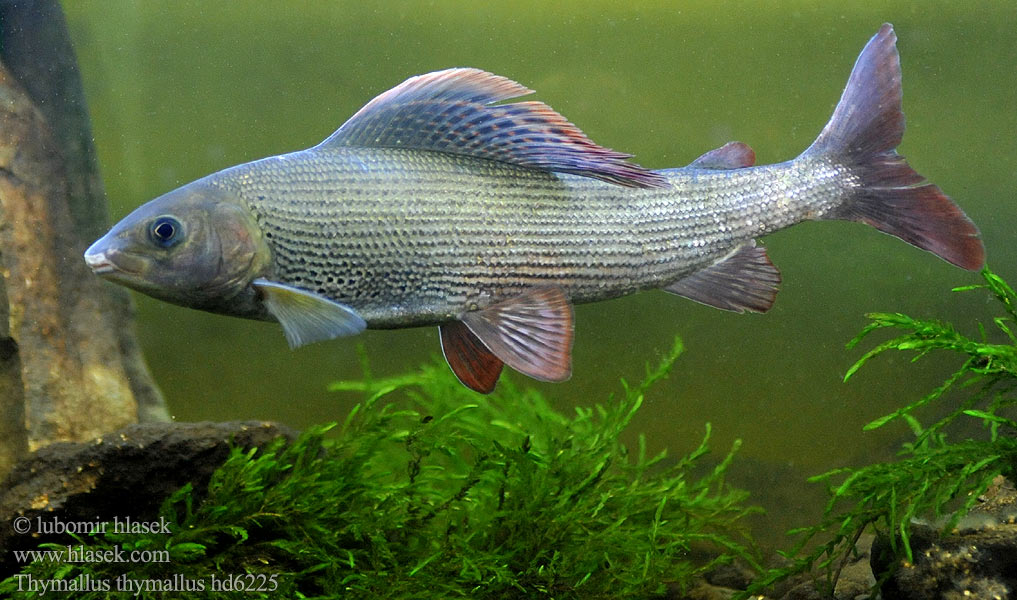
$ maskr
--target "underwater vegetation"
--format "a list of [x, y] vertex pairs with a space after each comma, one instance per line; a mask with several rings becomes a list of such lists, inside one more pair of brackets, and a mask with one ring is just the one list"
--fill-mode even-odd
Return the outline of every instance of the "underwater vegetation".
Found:
[[[962, 334], [950, 324], [934, 320], [917, 319], [898, 313], [868, 313], [871, 322], [847, 345], [851, 349], [877, 330], [901, 330], [900, 334], [868, 350], [845, 374], [846, 381], [871, 359], [892, 350], [914, 353], [912, 363], [938, 350], [958, 354], [963, 363], [934, 390], [894, 412], [868, 423], [867, 431], [898, 421], [905, 422], [914, 435], [914, 440], [903, 444], [897, 461], [829, 471], [809, 480], [828, 484], [830, 498], [820, 523], [791, 532], [800, 535], [798, 543], [784, 555], [793, 558], [789, 567], [770, 570], [748, 590], [756, 593], [791, 575], [817, 566], [826, 570], [829, 589], [833, 588], [841, 566], [851, 553], [859, 536], [870, 526], [887, 539], [896, 558], [913, 562], [910, 535], [917, 519], [933, 518], [944, 533], [953, 530], [1000, 475], [1012, 481], [1017, 470], [1017, 421], [1006, 413], [1017, 401], [1017, 297], [1011, 285], [985, 267], [981, 273], [986, 283], [955, 288], [954, 291], [986, 290], [1002, 307], [1003, 315], [994, 319], [994, 325], [1006, 343], [990, 343], [990, 333], [980, 324], [977, 340]], [[948, 440], [947, 429], [961, 425], [967, 418], [982, 421], [988, 431], [987, 439]], [[947, 413], [929, 425], [923, 425], [917, 413], [935, 403], [943, 404], [960, 396], [957, 405], [939, 408]], [[829, 538], [806, 553], [805, 549], [825, 535]]]
[[[727, 485], [724, 475], [738, 444], [712, 468], [700, 464], [708, 451], [709, 425], [701, 442], [686, 457], [648, 456], [642, 438], [634, 449], [618, 441], [651, 385], [665, 376], [683, 349], [678, 340], [656, 369], [647, 368], [645, 380], [593, 409], [580, 409], [572, 418], [555, 412], [539, 393], [504, 382], [496, 394], [479, 403], [442, 364], [426, 366], [416, 374], [373, 380], [365, 362], [364, 381], [336, 383], [334, 390], [361, 390], [369, 395], [342, 423], [313, 428], [289, 446], [282, 439], [267, 448], [233, 452], [213, 476], [205, 493], [186, 485], [165, 501], [160, 511], [171, 533], [125, 534], [104, 533], [80, 536], [74, 544], [98, 552], [119, 548], [168, 551], [169, 564], [34, 562], [0, 584], [0, 594], [34, 598], [34, 593], [18, 592], [18, 577], [30, 574], [37, 580], [106, 581], [116, 592], [118, 577], [139, 581], [165, 581], [166, 589], [188, 589], [201, 597], [236, 598], [237, 588], [222, 589], [223, 579], [231, 575], [243, 585], [244, 597], [449, 598], [645, 598], [684, 586], [707, 568], [738, 557], [756, 566], [739, 519], [755, 510], [744, 505], [747, 494]], [[132, 598], [164, 597], [157, 589], [130, 590]], [[107, 590], [77, 593], [78, 598], [107, 598]], [[41, 549], [63, 550], [65, 546], [45, 543]]]
[[[1003, 314], [972, 338], [943, 322], [890, 313], [869, 313], [871, 323], [848, 345], [853, 348], [877, 330], [898, 332], [865, 353], [845, 374], [848, 380], [868, 361], [891, 350], [913, 353], [915, 362], [937, 350], [958, 354], [962, 364], [935, 390], [866, 426], [871, 430], [900, 420], [914, 433], [896, 461], [833, 470], [810, 479], [828, 486], [830, 498], [820, 522], [790, 532], [798, 536], [783, 566], [763, 571], [741, 519], [758, 510], [724, 480], [739, 443], [718, 461], [704, 465], [711, 430], [685, 457], [648, 456], [642, 437], [633, 449], [619, 441], [651, 386], [666, 376], [683, 350], [680, 340], [639, 385], [622, 384], [622, 393], [570, 417], [554, 411], [542, 395], [506, 380], [496, 393], [479, 401], [439, 361], [407, 375], [375, 379], [364, 359], [364, 379], [333, 384], [332, 390], [367, 394], [342, 423], [314, 427], [290, 444], [281, 439], [261, 449], [234, 449], [203, 490], [187, 484], [163, 502], [159, 515], [169, 524], [167, 532], [76, 535], [74, 548], [95, 553], [138, 550], [165, 551], [163, 562], [97, 562], [37, 559], [0, 584], [0, 595], [31, 598], [39, 592], [24, 590], [22, 578], [63, 581], [81, 598], [105, 598], [118, 591], [137, 598], [162, 598], [166, 590], [202, 597], [363, 598], [646, 598], [688, 591], [700, 574], [738, 559], [762, 574], [739, 598], [765, 593], [780, 582], [819, 568], [829, 592], [863, 532], [873, 530], [886, 541], [895, 562], [913, 560], [911, 533], [920, 519], [929, 519], [951, 532], [998, 477], [1013, 478], [1017, 468], [1017, 421], [1008, 413], [1017, 401], [1017, 292], [987, 268], [981, 271], [985, 282], [954, 291], [986, 290], [1001, 306]], [[983, 439], [949, 439], [973, 419], [985, 427]], [[67, 546], [49, 543], [38, 548], [62, 552]], [[937, 410], [930, 425], [919, 416]]]

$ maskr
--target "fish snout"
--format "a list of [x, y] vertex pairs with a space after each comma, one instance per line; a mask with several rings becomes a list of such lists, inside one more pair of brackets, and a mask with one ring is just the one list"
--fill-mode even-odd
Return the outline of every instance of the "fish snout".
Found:
[[110, 260], [109, 253], [104, 237], [91, 245], [85, 252], [83, 256], [86, 263], [93, 273], [100, 276], [112, 273], [117, 270], [115, 264]]

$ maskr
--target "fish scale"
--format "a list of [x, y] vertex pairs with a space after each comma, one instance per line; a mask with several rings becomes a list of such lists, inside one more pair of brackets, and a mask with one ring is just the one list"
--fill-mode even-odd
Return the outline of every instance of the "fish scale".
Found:
[[[559, 284], [573, 302], [589, 302], [661, 286], [718, 260], [746, 241], [801, 221], [806, 214], [820, 216], [851, 195], [844, 168], [814, 160], [734, 170], [674, 169], [661, 171], [670, 187], [637, 190], [575, 175], [549, 173], [444, 153], [380, 148], [354, 148], [322, 151], [313, 149], [235, 167], [234, 177], [218, 177], [215, 182], [244, 199], [266, 233], [276, 261], [273, 279], [317, 292], [355, 308], [373, 327], [398, 327], [439, 322], [500, 301], [534, 285]], [[365, 273], [354, 287], [334, 278], [334, 273]]]
[[280, 322], [291, 347], [377, 328], [439, 324], [443, 352], [457, 378], [475, 391], [491, 392], [505, 364], [538, 380], [561, 381], [570, 377], [574, 303], [603, 300], [654, 287], [724, 310], [765, 312], [773, 305], [781, 275], [755, 239], [807, 219], [838, 219], [864, 222], [966, 269], [980, 269], [985, 257], [976, 227], [942, 191], [919, 175], [895, 151], [904, 131], [896, 37], [888, 23], [863, 48], [833, 115], [814, 143], [795, 160], [754, 167], [755, 153], [736, 141], [701, 155], [689, 167], [652, 171], [628, 161], [629, 156], [597, 145], [548, 105], [533, 101], [497, 104], [531, 92], [512, 80], [476, 69], [458, 68], [415, 76], [372, 100], [316, 147], [229, 168], [169, 192], [132, 212], [86, 252], [85, 259], [97, 274], [165, 300], [209, 311]]

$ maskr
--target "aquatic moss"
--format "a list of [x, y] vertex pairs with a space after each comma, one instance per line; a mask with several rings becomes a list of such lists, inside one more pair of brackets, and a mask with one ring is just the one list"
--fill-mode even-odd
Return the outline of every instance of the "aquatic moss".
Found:
[[[793, 559], [790, 567], [772, 570], [752, 586], [747, 594], [759, 592], [777, 581], [818, 566], [825, 569], [830, 590], [835, 583], [841, 565], [848, 558], [858, 537], [870, 526], [887, 537], [897, 560], [913, 561], [910, 536], [914, 518], [930, 518], [942, 524], [942, 531], [951, 531], [999, 475], [1013, 479], [1017, 471], [1017, 421], [1012, 419], [1012, 408], [1017, 402], [1017, 295], [1005, 281], [986, 268], [981, 272], [985, 283], [957, 288], [952, 291], [985, 290], [1000, 304], [1003, 314], [992, 321], [1004, 343], [990, 343], [990, 332], [980, 325], [977, 340], [962, 334], [949, 323], [914, 318], [898, 313], [868, 313], [871, 322], [847, 345], [851, 349], [876, 330], [898, 330], [904, 332], [868, 350], [845, 374], [845, 381], [870, 360], [891, 350], [914, 353], [912, 363], [938, 350], [959, 355], [962, 364], [935, 389], [919, 399], [864, 426], [867, 431], [898, 421], [907, 423], [915, 439], [903, 445], [897, 461], [875, 464], [856, 469], [841, 468], [813, 477], [809, 481], [828, 484], [830, 498], [820, 523], [791, 532], [801, 537], [795, 547], [785, 554]], [[948, 440], [948, 430], [968, 419], [982, 420], [988, 432], [983, 439]], [[961, 401], [927, 427], [920, 422], [919, 412], [933, 403], [941, 406], [959, 396]], [[825, 536], [828, 540], [803, 555], [805, 548]]]
[[[723, 477], [738, 445], [702, 477], [689, 476], [708, 451], [709, 425], [701, 444], [677, 461], [663, 453], [649, 457], [642, 437], [634, 450], [619, 441], [651, 385], [665, 376], [683, 349], [679, 341], [639, 386], [623, 386], [623, 393], [602, 406], [578, 410], [571, 418], [554, 411], [543, 396], [503, 379], [496, 395], [481, 398], [465, 390], [442, 365], [435, 364], [409, 375], [382, 379], [337, 383], [332, 389], [368, 393], [342, 425], [315, 427], [289, 446], [281, 440], [264, 449], [234, 450], [200, 497], [189, 485], [175, 493], [160, 510], [171, 526], [171, 534], [86, 536], [77, 541], [97, 552], [109, 548], [167, 550], [171, 563], [94, 564], [36, 561], [22, 571], [38, 579], [167, 581], [172, 590], [188, 582], [203, 582], [201, 597], [235, 598], [237, 589], [221, 590], [225, 577], [244, 586], [245, 597], [330, 598], [645, 598], [684, 586], [707, 567], [739, 557], [753, 563], [738, 521], [751, 510], [744, 506], [746, 493], [729, 488]], [[0, 591], [18, 596], [15, 577], [0, 584]], [[143, 590], [136, 598], [163, 597], [160, 592]], [[107, 592], [77, 594], [82, 598], [106, 598]], [[714, 557], [694, 563], [692, 553]], [[218, 578], [220, 590], [212, 590], [212, 577]]]

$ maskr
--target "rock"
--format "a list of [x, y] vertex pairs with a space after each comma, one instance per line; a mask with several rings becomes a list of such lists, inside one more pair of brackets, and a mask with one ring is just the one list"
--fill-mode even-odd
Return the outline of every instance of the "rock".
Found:
[[134, 521], [152, 521], [163, 500], [189, 481], [199, 490], [206, 486], [212, 473], [227, 457], [231, 443], [246, 449], [263, 445], [281, 436], [293, 440], [297, 434], [287, 427], [269, 422], [247, 421], [219, 423], [210, 422], [190, 423], [160, 422], [131, 425], [88, 443], [60, 442], [42, 448], [19, 462], [0, 486], [0, 580], [21, 568], [14, 562], [12, 550], [32, 548], [43, 542], [59, 542], [70, 539], [63, 535], [40, 531], [42, 524], [62, 524], [130, 519]]
[[[764, 596], [753, 595], [752, 600], [764, 600], [776, 598], [783, 600], [867, 600], [876, 582], [869, 565], [874, 536], [868, 534], [860, 536], [849, 561], [841, 568], [832, 597], [823, 586], [826, 582], [825, 571], [798, 575], [766, 591]], [[704, 579], [683, 594], [676, 590], [665, 597], [677, 600], [728, 600], [748, 588], [755, 574], [751, 569], [736, 563], [732, 565], [722, 565], [707, 573]], [[783, 559], [775, 556], [777, 563], [782, 563]]]
[[704, 579], [698, 581], [685, 592], [676, 586], [663, 597], [668, 600], [729, 600], [737, 593], [746, 589], [754, 577], [755, 572], [747, 566], [737, 563], [719, 565], [707, 573]]
[[914, 562], [893, 561], [889, 540], [881, 536], [874, 545], [872, 569], [875, 573], [893, 572], [881, 588], [885, 600], [903, 600], [937, 598], [956, 600], [975, 598], [991, 600], [1017, 598], [1017, 495], [1011, 483], [998, 477], [992, 487], [979, 499], [981, 503], [974, 508], [949, 535], [943, 536], [940, 528], [919, 521], [912, 524], [911, 545]]
[[714, 586], [729, 588], [735, 590], [746, 590], [755, 577], [755, 572], [751, 569], [744, 565], [736, 562], [736, 563], [720, 565], [715, 568], [707, 574], [705, 578], [708, 583]]
[[872, 546], [874, 542], [875, 536], [871, 534], [863, 534], [855, 545], [855, 550], [853, 555], [843, 567], [835, 587], [835, 598], [858, 600], [869, 597], [876, 583], [870, 566]]
[[737, 591], [731, 588], [714, 585], [704, 580], [694, 585], [687, 593], [682, 594], [675, 590], [664, 597], [668, 600], [730, 600]]

